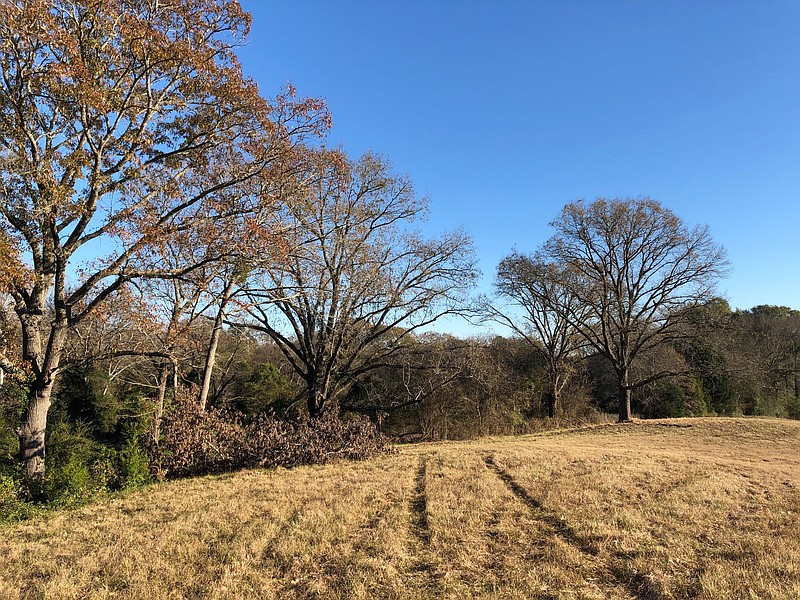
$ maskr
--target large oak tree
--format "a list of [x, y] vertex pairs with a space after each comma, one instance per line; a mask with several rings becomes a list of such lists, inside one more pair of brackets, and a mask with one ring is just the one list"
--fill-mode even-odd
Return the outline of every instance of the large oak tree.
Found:
[[403, 350], [402, 340], [445, 315], [460, 310], [466, 293], [476, 278], [475, 258], [471, 240], [460, 231], [427, 240], [411, 228], [426, 215], [427, 202], [416, 195], [408, 178], [395, 175], [386, 161], [370, 153], [354, 161], [337, 152], [322, 151], [308, 155], [308, 170], [291, 192], [285, 190], [288, 200], [281, 222], [288, 232], [290, 250], [286, 260], [267, 262], [251, 280], [247, 303], [250, 319], [245, 325], [263, 332], [273, 339], [305, 384], [305, 400], [310, 415], [316, 417], [329, 408], [333, 410], [350, 385], [369, 371], [388, 364], [392, 357]]
[[671, 211], [649, 198], [638, 199], [612, 200], [599, 199], [589, 204], [579, 201], [566, 205], [552, 224], [557, 233], [545, 244], [544, 255], [552, 262], [559, 265], [562, 275], [560, 283], [578, 303], [554, 303], [554, 307], [585, 339], [592, 348], [611, 362], [619, 384], [619, 421], [628, 421], [631, 417], [631, 391], [673, 373], [668, 366], [641, 378], [633, 378], [632, 365], [647, 351], [684, 335], [691, 308], [713, 299], [716, 282], [726, 273], [728, 264], [724, 250], [714, 243], [706, 226], [690, 227]]

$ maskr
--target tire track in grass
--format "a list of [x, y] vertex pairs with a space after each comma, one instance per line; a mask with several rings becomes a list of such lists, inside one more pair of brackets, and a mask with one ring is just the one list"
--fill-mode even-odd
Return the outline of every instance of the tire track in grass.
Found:
[[432, 539], [429, 516], [427, 486], [429, 454], [420, 458], [419, 463], [414, 474], [414, 483], [413, 494], [410, 500], [408, 508], [410, 516], [411, 544], [412, 559], [413, 563], [412, 572], [422, 576], [422, 581], [416, 582], [424, 589], [420, 590], [426, 595], [432, 592], [440, 593], [442, 589], [441, 576], [438, 572], [433, 558]]
[[[501, 510], [497, 509], [492, 512], [491, 518], [485, 523], [484, 534], [487, 539], [487, 545], [488, 553], [483, 562], [483, 565], [486, 575], [484, 579], [484, 587], [487, 591], [487, 594], [499, 594], [502, 590], [503, 581], [502, 576], [504, 565], [503, 559], [506, 555], [501, 533], [500, 528], [502, 518], [502, 514]], [[542, 598], [542, 600], [553, 600], [549, 598]]]
[[564, 519], [559, 517], [552, 511], [544, 507], [542, 503], [531, 496], [508, 472], [495, 462], [494, 457], [490, 455], [484, 458], [485, 465], [497, 475], [515, 496], [530, 508], [537, 520], [544, 523], [558, 536], [566, 542], [582, 552], [591, 556], [597, 556], [598, 552], [597, 548], [583, 540], [569, 525]]
[[426, 547], [430, 546], [431, 536], [428, 513], [426, 485], [427, 475], [427, 457], [422, 457], [415, 473], [415, 480], [414, 494], [410, 504], [410, 511], [412, 515], [413, 527], [413, 531], [416, 538]]
[[303, 513], [306, 509], [309, 503], [307, 501], [301, 503], [293, 509], [291, 513], [284, 519], [261, 552], [261, 561], [262, 566], [271, 564], [276, 570], [276, 574], [280, 577], [285, 576], [292, 568], [291, 564], [287, 564], [283, 557], [280, 554], [279, 549], [280, 545], [290, 533], [293, 528], [297, 525]]
[[656, 599], [661, 596], [651, 590], [646, 575], [638, 573], [632, 576], [619, 566], [626, 562], [627, 557], [621, 554], [612, 554], [612, 558], [617, 564], [607, 564], [599, 562], [599, 552], [598, 548], [586, 541], [563, 519], [536, 499], [506, 470], [496, 462], [493, 455], [488, 455], [483, 458], [486, 465], [507, 487], [512, 493], [530, 509], [536, 519], [548, 527], [554, 535], [560, 538], [586, 556], [588, 565], [595, 574], [598, 579], [607, 579], [610, 584], [623, 588], [633, 597], [640, 600]]

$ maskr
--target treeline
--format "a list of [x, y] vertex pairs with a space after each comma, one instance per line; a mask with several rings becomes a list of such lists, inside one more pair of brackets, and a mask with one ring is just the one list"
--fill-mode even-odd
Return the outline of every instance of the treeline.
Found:
[[[218, 365], [211, 376], [205, 412], [196, 405], [213, 328], [212, 319], [199, 319], [185, 326], [173, 341], [169, 377], [164, 378], [163, 343], [131, 317], [132, 303], [110, 304], [91, 327], [73, 334], [72, 339], [84, 341], [68, 347], [48, 418], [48, 475], [41, 493], [51, 501], [68, 503], [111, 490], [141, 485], [156, 476], [177, 476], [251, 466], [321, 462], [335, 456], [365, 457], [385, 447], [376, 429], [399, 441], [459, 439], [495, 434], [518, 434], [550, 427], [609, 420], [619, 405], [618, 382], [612, 364], [601, 354], [584, 349], [572, 355], [570, 375], [554, 408], [551, 383], [544, 355], [523, 337], [493, 336], [463, 339], [444, 334], [424, 333], [409, 335], [394, 347], [393, 358], [350, 383], [336, 403], [345, 420], [319, 419], [318, 433], [308, 419], [307, 384], [275, 342], [251, 329], [224, 328], [217, 339]], [[662, 345], [639, 357], [636, 375], [640, 380], [667, 368], [675, 374], [638, 387], [632, 395], [632, 412], [643, 418], [712, 415], [764, 415], [800, 418], [800, 310], [764, 305], [745, 311], [732, 311], [724, 300], [715, 299], [691, 310], [690, 326], [676, 342]], [[7, 492], [19, 497], [17, 426], [25, 411], [25, 379], [12, 376], [0, 388], [0, 461]], [[2, 312], [3, 336], [8, 349], [21, 335], [7, 303]]]

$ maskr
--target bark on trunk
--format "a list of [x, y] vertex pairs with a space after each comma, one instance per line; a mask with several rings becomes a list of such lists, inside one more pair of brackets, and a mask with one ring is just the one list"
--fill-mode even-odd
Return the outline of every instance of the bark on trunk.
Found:
[[201, 412], [205, 411], [211, 384], [211, 379], [216, 360], [216, 355], [224, 320], [226, 304], [230, 299], [235, 283], [232, 277], [223, 291], [221, 296], [219, 308], [214, 322], [205, 363], [202, 382], [198, 398], [198, 405]]
[[562, 389], [563, 385], [558, 376], [551, 376], [551, 386], [547, 396], [548, 408], [548, 417], [551, 419], [555, 418], [556, 411], [559, 403], [560, 390]]
[[38, 319], [23, 320], [24, 357], [29, 364], [34, 365], [35, 377], [28, 390], [28, 402], [22, 423], [18, 431], [20, 454], [24, 475], [29, 484], [36, 484], [45, 474], [45, 441], [47, 418], [60, 361], [65, 331], [65, 326], [53, 324], [46, 348], [41, 342], [41, 333]]
[[152, 438], [155, 443], [158, 443], [160, 436], [160, 428], [161, 420], [163, 416], [166, 392], [167, 384], [169, 376], [169, 367], [167, 363], [163, 363], [158, 378], [158, 390], [156, 400], [152, 426], [151, 431]]
[[621, 385], [619, 395], [619, 411], [618, 422], [631, 422], [631, 390], [628, 386], [622, 387]]
[[318, 418], [322, 413], [324, 405], [324, 399], [321, 393], [314, 387], [310, 386], [307, 392], [307, 407], [309, 415], [312, 419]]
[[328, 387], [323, 380], [312, 378], [306, 381], [307, 388], [306, 393], [306, 399], [309, 416], [313, 419], [318, 418], [331, 409], [330, 403], [327, 397], [326, 391]]
[[48, 411], [51, 404], [52, 383], [31, 394], [23, 423], [19, 430], [20, 455], [23, 465], [24, 478], [30, 483], [35, 483], [45, 475], [45, 437]]
[[616, 370], [619, 386], [619, 407], [618, 422], [631, 422], [631, 402], [632, 388], [630, 384], [630, 371], [628, 366], [618, 366]]
[[173, 357], [172, 360], [172, 374], [173, 396], [176, 396], [179, 385], [179, 364], [177, 359]]

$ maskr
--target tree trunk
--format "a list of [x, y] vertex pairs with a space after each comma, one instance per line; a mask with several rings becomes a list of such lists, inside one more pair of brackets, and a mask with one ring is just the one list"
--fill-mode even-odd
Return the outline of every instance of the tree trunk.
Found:
[[28, 483], [37, 483], [45, 475], [45, 437], [48, 411], [51, 404], [51, 397], [53, 386], [52, 381], [49, 385], [37, 386], [39, 389], [31, 391], [23, 423], [19, 430], [20, 457], [23, 464], [23, 473]]
[[47, 345], [43, 346], [41, 329], [42, 312], [34, 311], [19, 315], [23, 330], [23, 360], [31, 366], [35, 376], [28, 390], [27, 405], [18, 435], [23, 472], [27, 482], [35, 487], [45, 474], [45, 440], [48, 412], [51, 405], [51, 397], [60, 363], [66, 327], [63, 323], [52, 323]]
[[221, 295], [219, 308], [214, 322], [205, 363], [202, 382], [198, 398], [198, 405], [201, 412], [205, 411], [209, 394], [212, 374], [215, 364], [219, 340], [224, 322], [225, 310], [227, 303], [231, 297], [235, 282], [232, 276]]
[[179, 384], [179, 364], [177, 359], [173, 356], [171, 360], [172, 364], [172, 375], [173, 397], [177, 394]]
[[632, 389], [630, 385], [630, 372], [628, 366], [616, 368], [619, 386], [619, 407], [618, 422], [622, 423], [631, 421], [631, 401]]
[[330, 412], [334, 407], [333, 400], [328, 397], [329, 381], [324, 375], [319, 376], [309, 375], [306, 379], [306, 399], [309, 416], [313, 419], [318, 418], [327, 412]]
[[547, 399], [548, 417], [552, 420], [555, 416], [560, 404], [560, 394], [564, 387], [569, 376], [566, 374], [566, 370], [563, 362], [552, 360], [549, 364], [547, 370], [550, 388], [547, 394]]
[[308, 385], [307, 396], [307, 407], [309, 415], [312, 419], [318, 418], [322, 413], [325, 406], [325, 401], [324, 396], [320, 390], [313, 383]]
[[632, 392], [631, 388], [626, 385], [620, 385], [619, 396], [619, 411], [618, 422], [622, 423], [631, 421], [631, 398]]
[[163, 362], [158, 377], [158, 390], [155, 404], [155, 408], [151, 430], [152, 439], [157, 444], [160, 437], [160, 424], [163, 416], [166, 392], [167, 384], [169, 376], [169, 365], [165, 362]]

